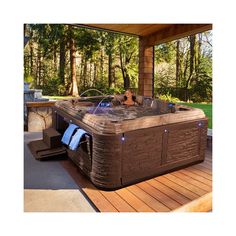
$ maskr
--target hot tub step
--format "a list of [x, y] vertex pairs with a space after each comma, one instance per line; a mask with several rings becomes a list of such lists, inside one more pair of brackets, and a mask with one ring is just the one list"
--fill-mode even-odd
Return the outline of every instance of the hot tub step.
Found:
[[66, 148], [62, 146], [62, 147], [51, 148], [47, 146], [43, 140], [38, 140], [34, 141], [31, 141], [28, 145], [29, 148], [31, 152], [36, 160], [45, 160], [56, 159], [67, 158], [67, 153]]
[[43, 130], [43, 140], [48, 147], [51, 148], [55, 148], [60, 147], [62, 146], [61, 139], [61, 134], [59, 132], [52, 128], [48, 128], [48, 129]]

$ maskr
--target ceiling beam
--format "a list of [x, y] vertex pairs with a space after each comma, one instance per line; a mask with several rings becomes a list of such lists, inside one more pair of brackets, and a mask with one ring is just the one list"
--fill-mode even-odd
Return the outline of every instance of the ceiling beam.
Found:
[[123, 34], [131, 36], [138, 37], [138, 35], [133, 33], [125, 32], [124, 32], [117, 30], [108, 29], [103, 27], [95, 26], [87, 24], [73, 24], [73, 26], [83, 28], [94, 30], [109, 32], [117, 34]]
[[146, 36], [145, 37], [145, 43], [147, 47], [152, 46], [153, 46], [164, 43], [179, 39], [185, 37], [195, 34], [203, 32], [212, 29], [212, 24], [173, 24], [173, 25], [167, 28], [151, 34]]

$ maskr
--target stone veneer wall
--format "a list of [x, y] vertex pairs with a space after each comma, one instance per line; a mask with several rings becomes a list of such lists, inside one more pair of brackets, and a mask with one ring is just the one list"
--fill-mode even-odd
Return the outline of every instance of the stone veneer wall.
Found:
[[42, 129], [50, 128], [52, 125], [52, 108], [55, 102], [28, 102], [27, 104], [26, 102], [28, 116], [27, 123], [28, 131], [31, 132], [38, 132], [44, 130]]

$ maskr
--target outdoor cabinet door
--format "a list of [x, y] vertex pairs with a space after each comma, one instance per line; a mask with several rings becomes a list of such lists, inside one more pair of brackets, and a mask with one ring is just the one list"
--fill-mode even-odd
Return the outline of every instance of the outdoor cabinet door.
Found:
[[190, 160], [192, 159], [193, 161], [198, 160], [204, 158], [205, 144], [207, 125], [207, 120], [200, 120], [198, 121], [194, 121], [185, 123], [175, 124], [167, 126], [164, 132], [163, 137], [162, 165], [163, 165]]
[[155, 175], [161, 164], [162, 142], [162, 128], [158, 127], [151, 127], [153, 128], [142, 129], [129, 132], [124, 134], [125, 140], [122, 144], [122, 180], [123, 184], [124, 184], [140, 179], [145, 178], [149, 176]]

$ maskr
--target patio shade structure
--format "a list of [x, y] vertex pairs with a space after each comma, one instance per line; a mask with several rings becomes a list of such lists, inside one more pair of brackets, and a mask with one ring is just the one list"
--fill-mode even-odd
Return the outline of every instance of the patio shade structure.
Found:
[[203, 32], [212, 29], [212, 24], [76, 24], [76, 26], [88, 27], [93, 29], [97, 29], [120, 33], [130, 34], [139, 37], [139, 76], [138, 91], [139, 95], [148, 96], [154, 96], [154, 46], [159, 44], [164, 43], [182, 38], [191, 35]]

